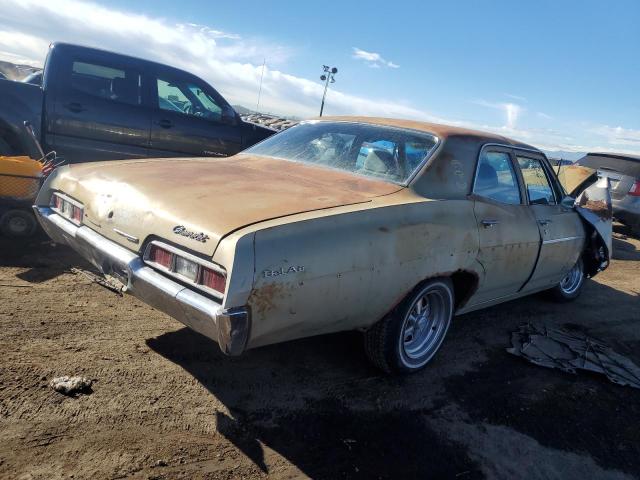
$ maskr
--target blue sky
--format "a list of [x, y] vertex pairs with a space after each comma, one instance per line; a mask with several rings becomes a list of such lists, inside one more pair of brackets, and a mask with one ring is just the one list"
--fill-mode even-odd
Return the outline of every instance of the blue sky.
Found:
[[32, 0], [0, 0], [0, 58], [19, 58], [38, 63], [38, 51], [51, 40], [77, 41], [159, 60], [192, 70], [212, 83], [233, 102], [255, 107], [262, 58], [267, 61], [262, 109], [306, 117], [317, 113], [322, 89], [318, 78], [323, 62], [340, 68], [327, 100], [326, 113], [347, 114], [351, 113], [419, 118], [500, 132], [550, 150], [609, 150], [640, 152], [640, 63], [637, 56], [640, 43], [640, 1], [536, 1], [364, 2], [242, 1], [114, 1], [89, 4], [71, 0], [39, 2]]

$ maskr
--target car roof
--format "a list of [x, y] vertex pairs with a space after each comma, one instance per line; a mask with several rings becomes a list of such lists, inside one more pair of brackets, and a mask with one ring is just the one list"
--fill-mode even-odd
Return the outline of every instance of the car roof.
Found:
[[597, 169], [601, 168], [606, 169], [613, 170], [624, 175], [640, 178], [640, 156], [631, 154], [607, 153], [602, 153], [590, 152], [575, 163]]
[[313, 119], [324, 121], [339, 121], [369, 124], [416, 130], [433, 134], [444, 140], [449, 137], [460, 136], [473, 137], [481, 143], [494, 143], [532, 150], [540, 151], [540, 150], [528, 144], [511, 139], [502, 135], [460, 127], [442, 124], [411, 120], [378, 117], [356, 116], [324, 116]]

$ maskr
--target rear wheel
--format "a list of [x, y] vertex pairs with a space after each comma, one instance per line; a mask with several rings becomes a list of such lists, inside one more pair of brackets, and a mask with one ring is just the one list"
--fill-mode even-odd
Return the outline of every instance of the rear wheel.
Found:
[[0, 217], [0, 230], [4, 236], [15, 238], [31, 236], [36, 230], [37, 226], [37, 222], [33, 214], [30, 212], [22, 210], [9, 210]]
[[451, 322], [454, 305], [454, 295], [451, 281], [447, 279], [430, 280], [412, 292], [396, 309], [365, 332], [365, 349], [370, 360], [378, 367], [388, 373], [408, 373], [420, 370], [432, 359], [442, 344]]
[[585, 281], [584, 266], [582, 259], [580, 257], [574, 266], [565, 276], [557, 286], [550, 290], [552, 297], [556, 300], [562, 302], [567, 302], [576, 299], [580, 294]]

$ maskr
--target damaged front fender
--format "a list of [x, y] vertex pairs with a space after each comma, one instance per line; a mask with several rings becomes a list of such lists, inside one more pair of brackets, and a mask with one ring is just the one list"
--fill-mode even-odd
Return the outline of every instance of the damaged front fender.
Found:
[[584, 258], [586, 274], [591, 277], [608, 267], [612, 254], [612, 205], [608, 179], [604, 176], [580, 192], [575, 201], [574, 208], [581, 217], [590, 234], [587, 241], [587, 247]]

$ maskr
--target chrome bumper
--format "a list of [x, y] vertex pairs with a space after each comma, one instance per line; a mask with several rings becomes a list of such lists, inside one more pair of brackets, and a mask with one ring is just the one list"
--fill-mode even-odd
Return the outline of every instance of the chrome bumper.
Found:
[[240, 355], [245, 349], [249, 332], [249, 314], [247, 308], [224, 309], [221, 304], [190, 289], [162, 275], [145, 264], [139, 255], [120, 246], [85, 226], [76, 226], [49, 208], [34, 206], [36, 216], [46, 233], [56, 242], [69, 245], [104, 273], [119, 278], [127, 287], [127, 291], [151, 306], [171, 316], [192, 329], [216, 341], [224, 353], [230, 355]]

